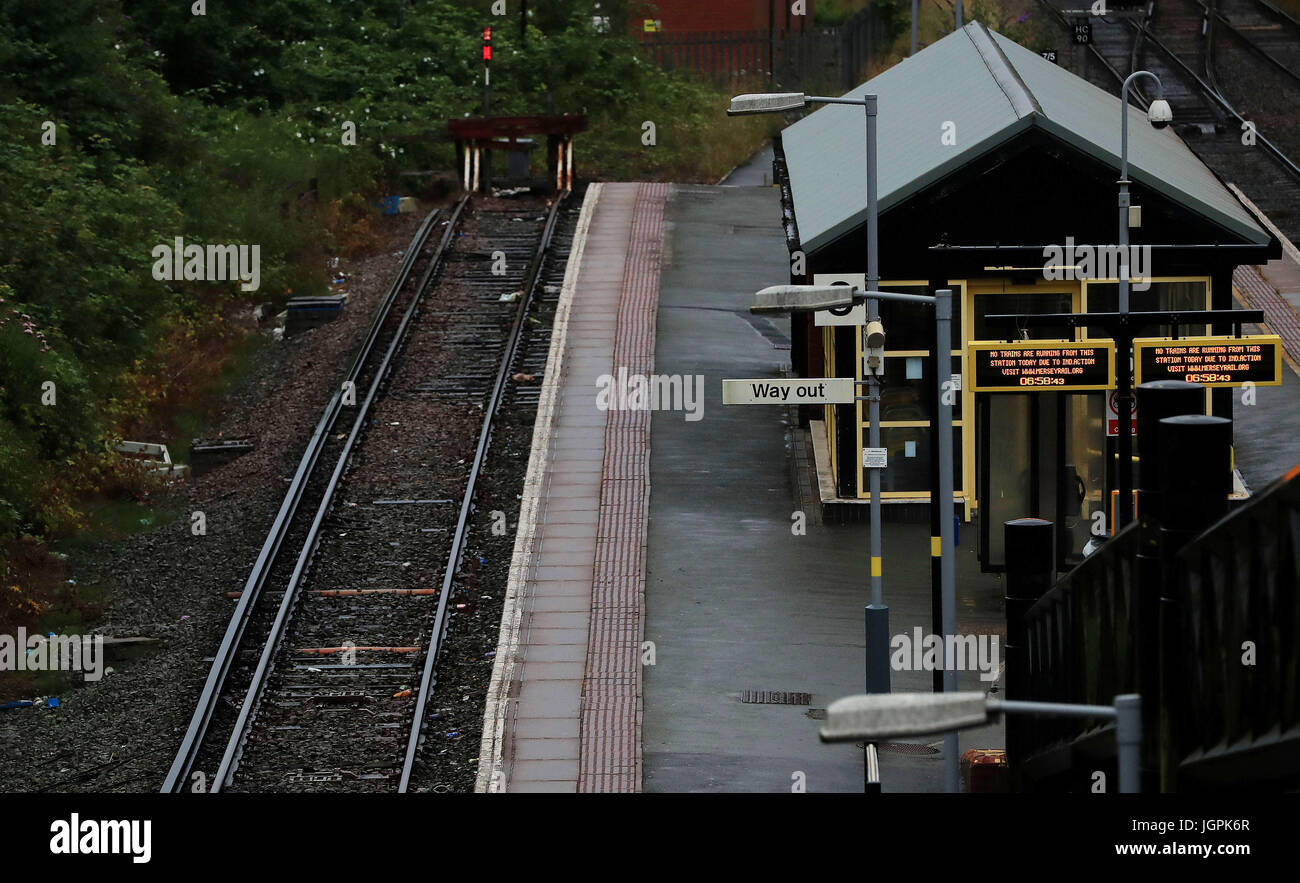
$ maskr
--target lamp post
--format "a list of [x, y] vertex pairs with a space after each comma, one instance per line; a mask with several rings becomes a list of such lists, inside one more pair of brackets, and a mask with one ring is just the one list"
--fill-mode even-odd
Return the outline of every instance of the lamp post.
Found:
[[[868, 351], [880, 348], [881, 342], [872, 338], [880, 333], [878, 299], [874, 296], [879, 286], [877, 176], [876, 160], [877, 134], [877, 95], [867, 95], [860, 99], [811, 96], [801, 93], [759, 93], [734, 96], [727, 111], [730, 116], [791, 111], [813, 104], [842, 104], [862, 107], [865, 113], [866, 149], [867, 252], [866, 301], [867, 322], [862, 331], [862, 344], [864, 355], [863, 374], [868, 384], [868, 447], [880, 448], [879, 410], [880, 406], [880, 388], [876, 370], [884, 367], [866, 364]], [[869, 471], [870, 515], [870, 573], [871, 603], [865, 610], [868, 663], [866, 668], [867, 692], [889, 693], [888, 636], [888, 609], [883, 600], [883, 560], [881, 544], [880, 470], [872, 467]]]
[[[868, 320], [862, 331], [863, 371], [868, 387], [868, 446], [880, 448], [880, 389], [877, 375], [866, 362], [872, 349], [883, 349], [883, 330], [879, 321], [879, 299], [928, 303], [935, 307], [936, 364], [945, 366], [951, 345], [951, 289], [938, 290], [934, 296], [879, 292], [877, 172], [877, 95], [867, 95], [860, 99], [808, 96], [802, 93], [744, 94], [733, 98], [727, 113], [733, 115], [792, 111], [813, 103], [862, 105], [866, 115], [867, 274], [865, 291], [852, 293], [854, 301], [865, 300]], [[931, 491], [931, 505], [938, 507], [940, 530], [940, 591], [941, 625], [946, 636], [956, 632], [955, 571], [955, 543], [952, 505], [954, 468], [952, 438], [952, 411], [942, 384], [949, 371], [939, 370], [934, 382], [938, 385], [937, 443], [931, 447], [939, 461], [939, 485]], [[870, 515], [871, 603], [864, 610], [867, 653], [866, 668], [867, 693], [888, 693], [890, 688], [888, 608], [883, 599], [883, 559], [881, 547], [880, 470], [869, 468]], [[955, 733], [945, 738], [945, 780], [951, 790], [957, 790], [957, 738]], [[956, 692], [958, 686], [953, 659], [945, 655], [944, 693]], [[814, 286], [792, 286], [811, 290]]]
[[1159, 78], [1147, 70], [1138, 70], [1129, 75], [1124, 82], [1121, 91], [1121, 169], [1118, 200], [1120, 257], [1121, 263], [1118, 285], [1118, 311], [1121, 315], [1122, 336], [1116, 340], [1121, 346], [1121, 363], [1118, 367], [1116, 406], [1118, 421], [1118, 497], [1116, 533], [1132, 520], [1132, 394], [1131, 353], [1132, 330], [1127, 324], [1130, 289], [1130, 262], [1129, 243], [1131, 203], [1128, 174], [1128, 92], [1135, 79], [1148, 76], [1155, 84], [1156, 96], [1148, 110], [1148, 119], [1156, 129], [1164, 128], [1172, 120], [1172, 111], [1163, 97], [1163, 87]]
[[1141, 702], [1137, 694], [1116, 695], [1112, 706], [1014, 700], [994, 700], [979, 692], [937, 694], [851, 695], [828, 705], [825, 725], [819, 730], [822, 742], [877, 741], [894, 737], [923, 735], [984, 726], [999, 715], [1012, 714], [1100, 718], [1114, 721], [1117, 746], [1118, 789], [1120, 793], [1137, 793], [1140, 789]]
[[911, 7], [911, 40], [909, 56], [913, 56], [917, 53], [918, 31], [918, 10], [919, 0], [912, 0]]
[[[931, 505], [936, 507], [939, 522], [941, 619], [944, 644], [943, 692], [945, 696], [956, 694], [958, 687], [954, 650], [956, 627], [954, 514], [953, 510], [954, 456], [952, 437], [952, 406], [945, 385], [945, 372], [937, 372], [934, 381], [939, 403], [936, 417], [938, 481], [931, 494]], [[950, 346], [952, 331], [952, 289], [939, 289], [932, 295], [852, 289], [846, 286], [778, 285], [757, 292], [750, 311], [757, 314], [807, 312], [837, 308], [864, 301], [870, 303], [880, 300], [917, 303], [934, 307], [935, 348], [938, 353]], [[873, 694], [887, 694], [889, 690], [889, 642], [887, 608], [878, 596], [866, 610], [867, 666], [867, 692]], [[958, 739], [955, 731], [945, 734], [944, 789], [954, 794], [958, 789]], [[868, 337], [874, 332], [883, 339], [883, 331], [878, 324], [866, 326]], [[884, 689], [872, 689], [882, 679]], [[879, 540], [873, 523], [873, 541]], [[874, 782], [868, 774], [868, 788]]]

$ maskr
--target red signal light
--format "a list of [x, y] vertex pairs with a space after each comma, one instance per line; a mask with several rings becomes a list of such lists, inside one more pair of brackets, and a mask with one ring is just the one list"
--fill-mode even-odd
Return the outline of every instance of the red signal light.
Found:
[[491, 36], [491, 27], [485, 27], [483, 30], [483, 52], [482, 56], [484, 61], [490, 61], [492, 57]]

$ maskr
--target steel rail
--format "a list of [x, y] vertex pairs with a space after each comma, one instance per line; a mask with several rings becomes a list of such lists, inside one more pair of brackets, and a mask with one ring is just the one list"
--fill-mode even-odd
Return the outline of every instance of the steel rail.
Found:
[[482, 470], [490, 442], [496, 414], [502, 400], [506, 382], [519, 345], [528, 310], [532, 302], [544, 260], [549, 251], [560, 207], [569, 193], [565, 190], [557, 195], [550, 208], [538, 246], [531, 260], [519, 304], [509, 335], [506, 351], [500, 363], [490, 399], [484, 409], [484, 418], [473, 463], [470, 470], [450, 550], [425, 658], [398, 789], [399, 794], [408, 792], [419, 748], [425, 710], [436, 682], [436, 665], [447, 622], [447, 611], [453, 584], [468, 533], [469, 522], [477, 480]]
[[250, 683], [209, 792], [218, 793], [229, 783], [237, 767], [252, 716], [259, 704], [278, 648], [297, 601], [302, 579], [313, 557], [319, 532], [332, 506], [334, 494], [350, 460], [353, 450], [369, 416], [370, 409], [385, 379], [392, 361], [402, 348], [407, 329], [431, 281], [441, 265], [443, 255], [457, 229], [460, 216], [469, 199], [468, 194], [461, 198], [451, 214], [441, 240], [425, 271], [373, 378], [365, 398], [357, 409], [352, 427], [340, 453], [300, 551]]
[[1296, 27], [1300, 28], [1300, 19], [1270, 0], [1255, 0], [1256, 4], [1265, 8], [1277, 16], [1286, 20]]
[[[343, 387], [341, 383], [326, 407], [301, 458], [297, 469], [243, 590], [217, 652], [188, 727], [161, 789], [162, 793], [177, 793], [185, 790], [199, 751], [207, 735], [211, 720], [250, 618], [300, 504], [330, 431], [342, 411]], [[355, 382], [376, 343], [393, 305], [404, 287], [441, 211], [435, 210], [429, 213], [414, 236], [392, 285], [382, 301], [363, 343], [348, 370], [347, 381]]]
[[[1197, 84], [1203, 93], [1227, 113], [1244, 125], [1246, 121], [1227, 100], [1200, 77], [1174, 52], [1165, 45], [1147, 26], [1148, 18], [1141, 25], [1129, 21], [1129, 25], [1136, 31], [1135, 41], [1145, 39], [1167, 56], [1174, 65]], [[1264, 134], [1256, 128], [1255, 133], [1256, 143], [1265, 147], [1265, 151], [1281, 163], [1286, 171], [1300, 180], [1300, 168], [1279, 148], [1266, 138]], [[1154, 10], [1156, 0], [1152, 0], [1148, 8]]]
[[[1253, 53], [1275, 69], [1300, 84], [1300, 74], [1288, 67], [1265, 48], [1246, 36], [1229, 17], [1216, 8], [1212, 9], [1205, 0], [1193, 0], [1204, 9], [1207, 16], [1212, 14], [1214, 20], [1226, 27], [1229, 33]], [[1207, 76], [1214, 80], [1214, 73], [1211, 65], [1213, 45], [1212, 33], [1207, 35]], [[1276, 8], [1264, 3], [1260, 0], [1254, 0], [1257, 4], [1277, 13]], [[1293, 27], [1300, 27], [1299, 23], [1287, 16], [1288, 20]], [[1217, 86], [1217, 81], [1211, 85]]]
[[[1208, 97], [1225, 111], [1242, 123], [1246, 122], [1217, 90], [1204, 81], [1185, 63], [1142, 25], [1129, 20], [1128, 25], [1136, 31], [1131, 57], [1135, 55], [1143, 36], [1168, 56], [1179, 69], [1187, 74]], [[1256, 129], [1256, 142], [1262, 144], [1268, 153], [1281, 163], [1286, 171], [1300, 180], [1300, 168], [1261, 133]], [[1093, 54], [1120, 84], [1125, 77], [1111, 65], [1091, 41], [1088, 46]], [[1069, 29], [1070, 23], [1065, 14], [1048, 0], [1038, 0], [1039, 4], [1052, 13], [1063, 27]], [[1149, 101], [1135, 90], [1131, 93], [1144, 110], [1149, 106]], [[1151, 17], [1155, 4], [1154, 0], [1148, 5], [1147, 21]]]

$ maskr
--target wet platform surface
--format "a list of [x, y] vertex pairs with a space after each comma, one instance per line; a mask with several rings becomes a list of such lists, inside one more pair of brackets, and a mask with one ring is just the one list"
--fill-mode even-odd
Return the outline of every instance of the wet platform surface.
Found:
[[[788, 280], [787, 254], [779, 223], [779, 195], [773, 188], [675, 188], [667, 206], [655, 365], [658, 373], [705, 376], [704, 418], [693, 423], [674, 413], [657, 413], [652, 423], [645, 637], [656, 644], [656, 664], [645, 672], [644, 766], [646, 791], [788, 791], [800, 784], [810, 792], [860, 792], [863, 787], [863, 751], [851, 745], [823, 745], [817, 737], [819, 722], [808, 714], [840, 697], [862, 692], [865, 683], [863, 607], [869, 600], [867, 525], [809, 524], [803, 537], [792, 534], [794, 499], [788, 476], [785, 409], [776, 405], [722, 406], [722, 378], [777, 377], [788, 360], [789, 320], [753, 317], [747, 312], [754, 290]], [[892, 634], [932, 630], [928, 523], [885, 525], [884, 589]], [[960, 632], [1004, 634], [1000, 581], [977, 571], [974, 525], [962, 525], [958, 579]], [[880, 754], [884, 791], [939, 791], [942, 760], [934, 737]], [[810, 692], [809, 706], [742, 703], [744, 690]], [[1001, 727], [962, 733], [961, 749], [1002, 747]], [[930, 671], [893, 672], [895, 691], [929, 691]], [[962, 689], [986, 688], [975, 673], [964, 673]]]

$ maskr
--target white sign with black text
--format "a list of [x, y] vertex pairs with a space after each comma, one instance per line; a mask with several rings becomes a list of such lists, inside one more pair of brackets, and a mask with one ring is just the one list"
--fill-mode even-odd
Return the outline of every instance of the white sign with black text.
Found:
[[851, 378], [802, 378], [793, 380], [781, 379], [723, 379], [723, 404], [852, 404], [855, 400], [855, 381]]

